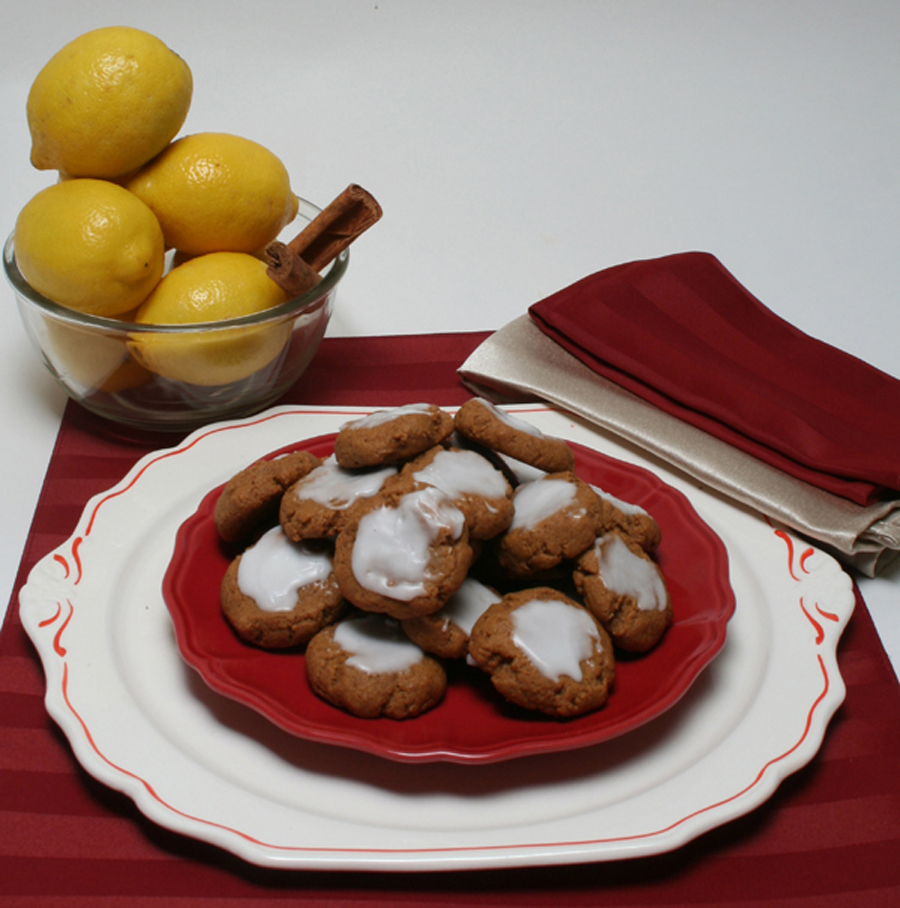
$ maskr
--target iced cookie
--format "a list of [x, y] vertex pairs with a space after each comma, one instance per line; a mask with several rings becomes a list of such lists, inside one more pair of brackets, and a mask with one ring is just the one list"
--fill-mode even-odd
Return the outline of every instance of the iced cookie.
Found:
[[586, 604], [609, 633], [616, 645], [627, 651], [642, 652], [649, 650], [657, 643], [672, 619], [672, 604], [662, 573], [656, 564], [637, 543], [614, 532], [597, 539], [594, 545], [578, 559], [574, 573], [575, 584]]
[[454, 593], [443, 607], [433, 614], [405, 620], [401, 624], [408, 637], [425, 651], [442, 658], [455, 659], [463, 658], [467, 654], [469, 638], [475, 623], [492, 604], [500, 601], [501, 597], [497, 591], [468, 576], [458, 591]]
[[214, 511], [214, 523], [220, 537], [227, 543], [235, 543], [244, 540], [268, 518], [277, 514], [281, 497], [286, 489], [321, 463], [319, 458], [306, 451], [297, 451], [274, 459], [258, 461], [233, 476], [225, 485], [216, 503]]
[[342, 529], [335, 542], [335, 572], [345, 597], [362, 610], [383, 613], [399, 620], [431, 613], [439, 609], [463, 583], [474, 557], [463, 515], [448, 496], [432, 486], [411, 492], [382, 494], [362, 504], [355, 518]]
[[438, 704], [446, 691], [447, 680], [443, 667], [407, 638], [396, 622], [379, 615], [366, 615], [347, 618], [317, 634], [308, 645], [305, 656], [308, 680], [314, 692], [323, 699], [361, 718], [385, 717], [398, 720], [414, 717]]
[[223, 614], [241, 638], [263, 648], [287, 648], [305, 643], [322, 628], [338, 618], [345, 609], [345, 604], [333, 572], [330, 552], [326, 549], [290, 542], [278, 526], [266, 533], [252, 546], [232, 561], [222, 581], [220, 598]]
[[353, 507], [359, 502], [373, 497], [379, 493], [387, 480], [398, 474], [398, 468], [394, 466], [367, 469], [351, 470], [340, 467], [332, 457], [294, 483], [281, 498], [279, 520], [286, 534], [293, 540], [335, 537], [343, 525], [353, 515]]
[[574, 455], [571, 448], [565, 440], [547, 436], [526, 421], [512, 415], [481, 398], [473, 398], [462, 405], [454, 419], [455, 428], [463, 437], [523, 463], [550, 473], [568, 471], [574, 469]]
[[604, 502], [604, 513], [600, 529], [600, 534], [617, 531], [636, 542], [645, 552], [652, 553], [657, 549], [661, 541], [661, 531], [655, 519], [645, 510], [639, 506], [619, 499], [593, 485], [594, 489]]
[[496, 548], [497, 561], [514, 577], [525, 577], [553, 568], [564, 560], [574, 558], [590, 547], [595, 539], [603, 514], [603, 503], [592, 487], [570, 472], [548, 474], [540, 480], [518, 486], [513, 497], [514, 515], [509, 528], [498, 540]]
[[421, 485], [431, 485], [446, 493], [464, 514], [471, 538], [483, 540], [492, 538], [508, 528], [513, 515], [512, 488], [503, 474], [486, 458], [475, 451], [456, 448], [434, 447], [403, 467], [402, 475]]
[[334, 452], [337, 462], [343, 467], [352, 469], [398, 463], [412, 458], [445, 440], [453, 432], [453, 417], [435, 405], [419, 403], [371, 413], [343, 426], [336, 437]]
[[499, 603], [490, 606], [474, 625], [469, 644], [470, 659], [490, 675], [491, 682], [502, 696], [514, 704], [560, 718], [574, 717], [599, 708], [607, 701], [615, 673], [613, 650], [608, 635], [589, 611], [553, 588], [539, 587], [506, 595]]

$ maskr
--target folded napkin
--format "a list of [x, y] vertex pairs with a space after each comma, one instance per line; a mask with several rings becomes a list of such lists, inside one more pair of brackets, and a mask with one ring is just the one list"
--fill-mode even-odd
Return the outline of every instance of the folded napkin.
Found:
[[615, 267], [591, 276], [532, 306], [529, 312], [490, 337], [464, 362], [459, 374], [475, 391], [518, 399], [539, 398], [563, 407], [638, 445], [716, 489], [815, 540], [846, 563], [871, 576], [900, 554], [900, 493], [887, 491], [900, 488], [900, 419], [900, 382], [788, 325], [755, 300], [711, 255], [691, 253]]
[[531, 306], [529, 313], [542, 330], [592, 369], [662, 409], [799, 478], [863, 505], [900, 491], [900, 382], [858, 359], [805, 334], [773, 313], [751, 294], [710, 254], [695, 252], [624, 264], [596, 273]]

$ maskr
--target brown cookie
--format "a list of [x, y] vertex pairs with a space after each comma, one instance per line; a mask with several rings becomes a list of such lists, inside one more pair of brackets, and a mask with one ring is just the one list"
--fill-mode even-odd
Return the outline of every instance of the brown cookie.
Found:
[[647, 512], [638, 506], [621, 500], [595, 486], [595, 490], [604, 502], [604, 512], [599, 535], [611, 532], [615, 530], [634, 541], [645, 551], [652, 554], [658, 547], [661, 541], [661, 530], [654, 518]]
[[263, 535], [260, 540], [231, 562], [221, 583], [220, 600], [223, 614], [239, 636], [246, 641], [266, 649], [280, 649], [304, 644], [322, 628], [338, 618], [344, 612], [346, 605], [333, 573], [330, 552], [325, 549], [292, 543], [277, 526]]
[[279, 518], [282, 527], [290, 539], [296, 540], [334, 537], [352, 516], [357, 503], [379, 494], [387, 481], [397, 475], [398, 467], [390, 466], [353, 470], [341, 468], [333, 458], [328, 458], [323, 464], [301, 478], [286, 491], [281, 500]]
[[220, 537], [227, 543], [235, 543], [245, 540], [268, 518], [276, 514], [284, 491], [300, 478], [319, 466], [321, 462], [319, 458], [306, 451], [297, 451], [274, 459], [258, 461], [233, 476], [225, 485], [216, 503], [214, 511], [214, 523]]
[[433, 487], [425, 487], [417, 491], [384, 493], [361, 504], [355, 518], [342, 529], [335, 541], [335, 572], [344, 596], [361, 610], [384, 613], [398, 620], [431, 613], [439, 609], [463, 583], [474, 557], [463, 515], [448, 496]]
[[374, 412], [365, 417], [352, 421], [341, 428], [335, 440], [334, 454], [338, 463], [343, 467], [352, 469], [399, 463], [414, 457], [446, 439], [453, 432], [453, 418], [436, 405], [420, 403]]
[[420, 485], [431, 485], [446, 493], [464, 514], [471, 539], [489, 540], [509, 527], [513, 515], [512, 488], [503, 474], [486, 458], [475, 451], [437, 446], [431, 449], [404, 466], [402, 474]]
[[606, 632], [588, 610], [552, 588], [538, 587], [505, 595], [500, 602], [489, 607], [473, 627], [469, 645], [471, 660], [489, 674], [493, 685], [504, 698], [515, 704], [559, 718], [573, 717], [600, 708], [607, 700], [616, 673], [612, 645]]
[[536, 427], [481, 398], [472, 398], [458, 410], [454, 419], [455, 428], [464, 437], [523, 463], [550, 473], [568, 471], [574, 469], [574, 454], [568, 443], [562, 439], [544, 435]]
[[591, 486], [570, 472], [548, 474], [540, 480], [518, 486], [513, 497], [514, 516], [509, 528], [497, 541], [496, 556], [499, 563], [514, 577], [527, 577], [553, 568], [564, 560], [575, 558], [593, 543], [603, 515], [603, 503]]
[[587, 606], [606, 629], [617, 646], [629, 652], [645, 652], [657, 643], [672, 620], [672, 604], [662, 573], [656, 564], [637, 543], [615, 531], [597, 539], [595, 544], [578, 558], [574, 574], [574, 581]]
[[306, 668], [310, 686], [319, 697], [361, 718], [383, 717], [400, 720], [414, 717], [435, 706], [443, 697], [447, 684], [446, 674], [439, 662], [427, 655], [403, 634], [396, 622], [379, 615], [367, 615], [348, 618], [323, 630], [310, 641], [305, 654]]
[[457, 592], [453, 594], [445, 605], [435, 613], [405, 620], [400, 624], [408, 637], [425, 651], [442, 658], [457, 659], [465, 657], [468, 651], [469, 636], [475, 623], [489, 606], [501, 600], [500, 594], [471, 577], [467, 577]]

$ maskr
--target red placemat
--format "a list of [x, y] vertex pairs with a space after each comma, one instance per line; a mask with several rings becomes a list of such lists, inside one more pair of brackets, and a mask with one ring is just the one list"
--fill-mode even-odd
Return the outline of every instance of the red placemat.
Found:
[[[13, 601], [0, 637], [0, 904], [13, 906], [88, 905], [142, 906], [152, 904], [195, 906], [240, 904], [244, 908], [301, 902], [306, 905], [606, 905], [610, 906], [789, 905], [793, 908], [876, 908], [900, 904], [900, 688], [861, 597], [840, 645], [839, 658], [848, 693], [814, 762], [788, 779], [765, 805], [669, 854], [620, 862], [562, 867], [435, 874], [388, 874], [279, 871], [252, 866], [227, 853], [163, 829], [145, 819], [128, 799], [96, 782], [78, 766], [66, 741], [44, 711], [42, 668], [18, 620], [17, 593], [35, 561], [68, 538], [88, 498], [116, 483], [139, 457], [154, 447], [173, 445], [177, 437], [122, 438], [80, 408], [68, 405], [19, 571]], [[326, 340], [317, 359], [285, 403], [394, 405], [422, 399], [453, 406], [470, 396], [458, 382], [456, 368], [486, 335], [474, 334]]]

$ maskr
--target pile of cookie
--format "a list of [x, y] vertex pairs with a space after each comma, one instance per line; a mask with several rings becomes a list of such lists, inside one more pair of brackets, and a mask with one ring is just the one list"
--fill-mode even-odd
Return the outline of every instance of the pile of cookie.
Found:
[[411, 718], [438, 704], [447, 688], [446, 660], [460, 660], [488, 674], [495, 689], [511, 703], [557, 718], [577, 716], [603, 706], [610, 694], [615, 674], [615, 649], [643, 653], [657, 644], [672, 619], [671, 599], [653, 554], [660, 542], [660, 528], [645, 510], [607, 494], [575, 475], [571, 446], [481, 398], [473, 398], [453, 415], [426, 402], [379, 411], [345, 424], [336, 436], [333, 455], [323, 460], [303, 450], [253, 464], [230, 479], [217, 500], [213, 519], [221, 540], [237, 549], [221, 584], [222, 613], [243, 641], [264, 648], [304, 647], [308, 683], [319, 697], [359, 717]]

